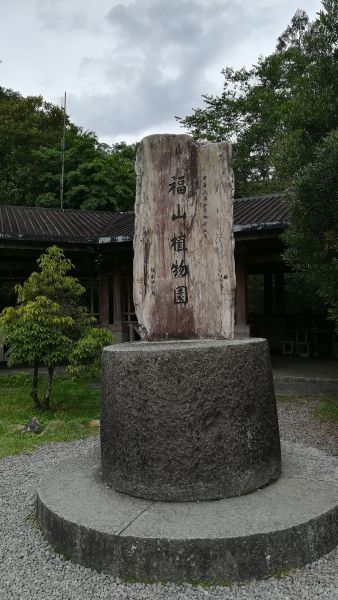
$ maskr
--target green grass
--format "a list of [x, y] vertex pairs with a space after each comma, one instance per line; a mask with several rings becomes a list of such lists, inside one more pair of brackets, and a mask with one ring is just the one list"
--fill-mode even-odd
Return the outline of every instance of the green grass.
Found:
[[[0, 376], [0, 458], [5, 456], [34, 451], [38, 446], [55, 441], [68, 441], [92, 435], [98, 434], [98, 429], [89, 426], [88, 421], [99, 418], [99, 389], [86, 381], [74, 381], [66, 376], [55, 376], [51, 400], [51, 411], [37, 411], [34, 407], [30, 396], [31, 376], [24, 374]], [[45, 430], [40, 434], [24, 433], [16, 430], [17, 426], [26, 424], [33, 416], [37, 417]], [[42, 397], [46, 382], [45, 377], [39, 377], [39, 392]]]
[[314, 409], [314, 415], [322, 420], [336, 422], [338, 423], [338, 397], [325, 397], [320, 400], [320, 404]]
[[279, 395], [277, 398], [278, 401], [283, 403], [290, 408], [295, 404], [305, 403], [309, 401], [317, 400], [317, 406], [313, 409], [312, 414], [320, 420], [325, 421], [338, 422], [338, 396], [308, 396], [310, 397], [291, 395]]

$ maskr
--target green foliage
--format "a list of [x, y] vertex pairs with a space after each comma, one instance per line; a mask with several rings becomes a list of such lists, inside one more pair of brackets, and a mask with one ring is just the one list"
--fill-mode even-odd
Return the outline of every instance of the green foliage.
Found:
[[196, 138], [216, 141], [227, 139], [234, 142], [234, 165], [237, 196], [282, 190], [288, 187], [295, 173], [314, 158], [317, 144], [333, 129], [338, 128], [338, 0], [323, 0], [323, 9], [312, 24], [304, 11], [297, 11], [286, 31], [278, 39], [276, 50], [269, 56], [259, 58], [256, 65], [249, 69], [234, 70], [228, 67], [223, 70], [224, 88], [221, 96], [203, 96], [206, 108], [196, 109], [191, 115], [179, 120]]
[[68, 323], [70, 327], [76, 330], [80, 327], [86, 327], [96, 321], [88, 313], [87, 309], [80, 304], [81, 298], [85, 292], [85, 288], [80, 284], [78, 280], [68, 273], [75, 267], [71, 261], [65, 257], [64, 252], [56, 246], [52, 246], [47, 249], [46, 253], [41, 255], [37, 261], [39, 271], [33, 272], [23, 284], [16, 286], [17, 297], [19, 305], [24, 304], [30, 301], [35, 301], [38, 296], [44, 296], [59, 306], [63, 315], [71, 317], [72, 321]]
[[98, 377], [100, 370], [100, 361], [102, 348], [112, 342], [112, 335], [109, 330], [101, 328], [88, 328], [74, 344], [69, 357], [69, 363], [68, 372], [74, 377], [88, 377], [93, 378]]
[[[63, 109], [46, 102], [40, 97], [23, 97], [18, 93], [0, 87], [0, 204], [59, 207], [60, 163], [60, 142], [63, 124]], [[132, 210], [134, 205], [136, 176], [134, 170], [134, 164], [136, 145], [127, 146], [124, 142], [111, 147], [99, 143], [95, 133], [86, 132], [72, 123], [67, 116], [66, 121], [64, 199], [64, 208], [107, 210]]]
[[322, 398], [318, 406], [314, 410], [314, 415], [324, 421], [329, 421], [338, 422], [338, 397], [329, 397], [327, 398]]
[[[34, 451], [38, 446], [55, 441], [67, 441], [97, 434], [98, 430], [89, 426], [90, 420], [99, 418], [99, 388], [81, 380], [73, 381], [68, 377], [56, 375], [53, 390], [53, 410], [39, 413], [38, 418], [43, 427], [42, 434], [21, 434], [20, 427], [30, 421], [34, 415], [27, 391], [32, 386], [32, 377], [26, 374], [19, 373], [14, 375], [0, 376], [0, 458], [9, 455], [23, 452]], [[41, 376], [38, 382], [38, 389], [41, 396], [46, 386], [46, 378]]]
[[61, 109], [49, 103], [44, 102], [40, 96], [23, 98], [20, 94], [0, 87], [0, 196], [2, 204], [19, 204], [34, 205], [36, 193], [36, 179], [38, 175], [38, 170], [34, 160], [33, 152], [43, 146], [57, 145], [60, 141], [60, 135], [62, 123], [62, 113]]
[[73, 267], [60, 248], [52, 246], [38, 259], [39, 271], [33, 272], [22, 285], [17, 286], [18, 302], [16, 308], [10, 307], [5, 308], [0, 315], [0, 326], [4, 343], [10, 347], [9, 366], [26, 364], [35, 367], [31, 394], [36, 407], [40, 408], [41, 404], [37, 394], [37, 376], [39, 367], [44, 366], [48, 368], [49, 379], [44, 399], [44, 408], [49, 407], [54, 369], [57, 365], [70, 363], [74, 373], [80, 371], [83, 364], [93, 364], [94, 371], [98, 369], [99, 357], [102, 347], [112, 340], [111, 331], [103, 329], [89, 329], [94, 320], [88, 313], [87, 309], [79, 303], [85, 290], [69, 272]]
[[8, 361], [9, 367], [24, 364], [32, 366], [36, 363], [52, 368], [66, 360], [71, 348], [71, 341], [65, 333], [66, 330], [70, 330], [74, 324], [72, 317], [63, 315], [59, 305], [52, 302], [44, 296], [37, 296], [35, 300], [20, 305], [16, 308], [10, 307], [4, 309], [0, 317], [0, 325], [2, 326], [5, 343], [10, 347], [10, 353]]
[[307, 283], [315, 287], [323, 300], [331, 308], [330, 313], [333, 319], [338, 323], [338, 262], [337, 258], [338, 244], [338, 130], [330, 133], [317, 148], [315, 159], [300, 171], [294, 180], [289, 193], [289, 200], [292, 213], [291, 223], [283, 238], [288, 245], [285, 255], [286, 260], [293, 266]]
[[337, 207], [338, 191], [338, 10], [338, 0], [323, 0], [323, 8], [304, 36], [304, 51], [306, 58], [306, 68], [300, 78], [290, 103], [286, 127], [279, 154], [276, 153], [276, 166], [284, 164], [285, 171], [289, 171], [289, 199], [291, 211], [291, 224], [284, 238], [288, 246], [285, 257], [292, 267], [299, 272], [306, 284], [314, 287], [329, 308], [329, 314], [338, 328], [338, 269], [337, 265], [338, 237], [338, 211]]
[[204, 96], [206, 107], [179, 121], [198, 139], [220, 140], [228, 139], [234, 142], [236, 196], [283, 189], [289, 190], [291, 213], [291, 224], [284, 239], [288, 246], [285, 256], [293, 269], [299, 272], [300, 288], [304, 296], [308, 290], [315, 290], [330, 309], [330, 314], [338, 326], [338, 147], [338, 0], [322, 0], [322, 9], [312, 23], [304, 11], [297, 11], [290, 24], [278, 40], [275, 51], [269, 56], [260, 58], [250, 70], [225, 68], [223, 74], [225, 79], [223, 93], [220, 97]]

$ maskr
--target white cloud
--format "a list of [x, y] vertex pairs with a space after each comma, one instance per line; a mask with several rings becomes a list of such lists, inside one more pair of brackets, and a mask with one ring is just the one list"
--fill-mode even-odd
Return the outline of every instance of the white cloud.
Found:
[[[202, 103], [202, 93], [220, 93], [222, 85], [221, 68], [227, 65], [241, 66], [254, 63], [260, 53], [265, 54], [273, 50], [277, 37], [285, 28], [299, 5], [299, 0], [186, 0], [101, 0], [94, 2], [87, 0], [19, 0], [13, 1], [2, 0], [0, 10], [0, 38], [3, 43], [0, 68], [1, 84], [18, 90], [25, 94], [42, 94], [46, 99], [59, 102], [64, 90], [68, 91], [68, 105], [71, 117], [76, 123], [96, 132], [102, 139], [139, 139], [145, 132], [178, 131], [178, 126], [174, 118], [176, 114], [183, 116]], [[312, 17], [320, 7], [320, 0], [307, 0], [306, 7]]]

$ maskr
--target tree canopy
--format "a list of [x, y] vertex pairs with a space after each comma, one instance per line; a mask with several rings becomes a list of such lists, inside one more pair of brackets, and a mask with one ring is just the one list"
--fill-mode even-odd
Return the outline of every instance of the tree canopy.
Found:
[[278, 39], [274, 52], [270, 56], [260, 57], [252, 68], [235, 70], [228, 67], [223, 70], [224, 86], [221, 96], [204, 95], [204, 108], [195, 109], [192, 114], [179, 120], [197, 139], [216, 141], [227, 139], [233, 141], [236, 196], [285, 190], [290, 204], [290, 225], [284, 237], [287, 246], [285, 258], [306, 284], [312, 286], [327, 304], [332, 318], [338, 323], [338, 177], [338, 0], [322, 0], [322, 8], [312, 23], [304, 11], [298, 10], [285, 30]]
[[330, 131], [338, 127], [338, 0], [322, 0], [323, 8], [314, 21], [310, 22], [306, 12], [298, 10], [287, 28], [278, 39], [275, 50], [271, 55], [259, 58], [256, 65], [249, 69], [244, 68], [237, 70], [228, 67], [223, 70], [224, 86], [221, 96], [203, 95], [205, 107], [195, 109], [191, 115], [179, 119], [182, 125], [190, 131], [196, 139], [215, 141], [229, 139], [234, 145], [236, 196], [285, 190], [299, 169], [310, 162], [315, 155], [317, 145]]
[[[22, 97], [19, 93], [0, 87], [0, 204], [54, 207], [59, 207], [60, 167], [60, 143], [64, 118], [63, 109], [45, 101], [41, 96]], [[100, 144], [94, 132], [86, 132], [71, 122], [66, 115], [64, 201], [64, 208], [124, 211], [133, 209], [135, 194], [135, 182], [134, 161], [136, 150], [136, 144], [128, 145], [123, 142], [112, 146]]]
[[285, 258], [306, 282], [319, 292], [320, 296], [329, 308], [329, 313], [338, 326], [338, 261], [337, 257], [338, 249], [338, 130], [333, 130], [316, 149], [316, 154], [313, 160], [296, 175], [289, 191], [289, 199], [292, 217], [289, 227], [283, 237], [287, 245], [285, 253]]

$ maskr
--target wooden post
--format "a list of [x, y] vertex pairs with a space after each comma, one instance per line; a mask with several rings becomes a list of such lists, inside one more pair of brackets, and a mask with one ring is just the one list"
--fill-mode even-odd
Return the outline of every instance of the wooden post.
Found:
[[272, 272], [267, 270], [264, 274], [264, 310], [265, 316], [271, 316], [274, 314], [273, 291], [273, 285]]
[[245, 265], [242, 261], [236, 264], [236, 325], [246, 325], [246, 269]]
[[236, 262], [236, 285], [235, 308], [236, 321], [235, 328], [235, 337], [250, 337], [250, 328], [247, 322], [246, 293], [247, 282], [246, 265], [244, 261], [237, 259]]
[[109, 278], [107, 274], [101, 271], [100, 274], [100, 287], [99, 304], [100, 320], [100, 324], [105, 327], [109, 325]]
[[121, 292], [121, 279], [120, 270], [118, 266], [114, 264], [113, 271], [112, 279], [113, 287], [113, 296], [112, 300], [113, 304], [113, 322], [110, 326], [116, 340], [118, 342], [126, 341], [126, 336], [123, 335], [123, 326], [122, 321], [123, 317], [122, 313]]
[[115, 266], [113, 273], [113, 319], [114, 325], [121, 325], [122, 321], [121, 293], [121, 281], [120, 272], [119, 268]]
[[275, 284], [276, 282], [275, 291], [275, 299], [276, 315], [281, 316], [285, 315], [284, 314], [284, 271], [280, 271], [275, 273]]

